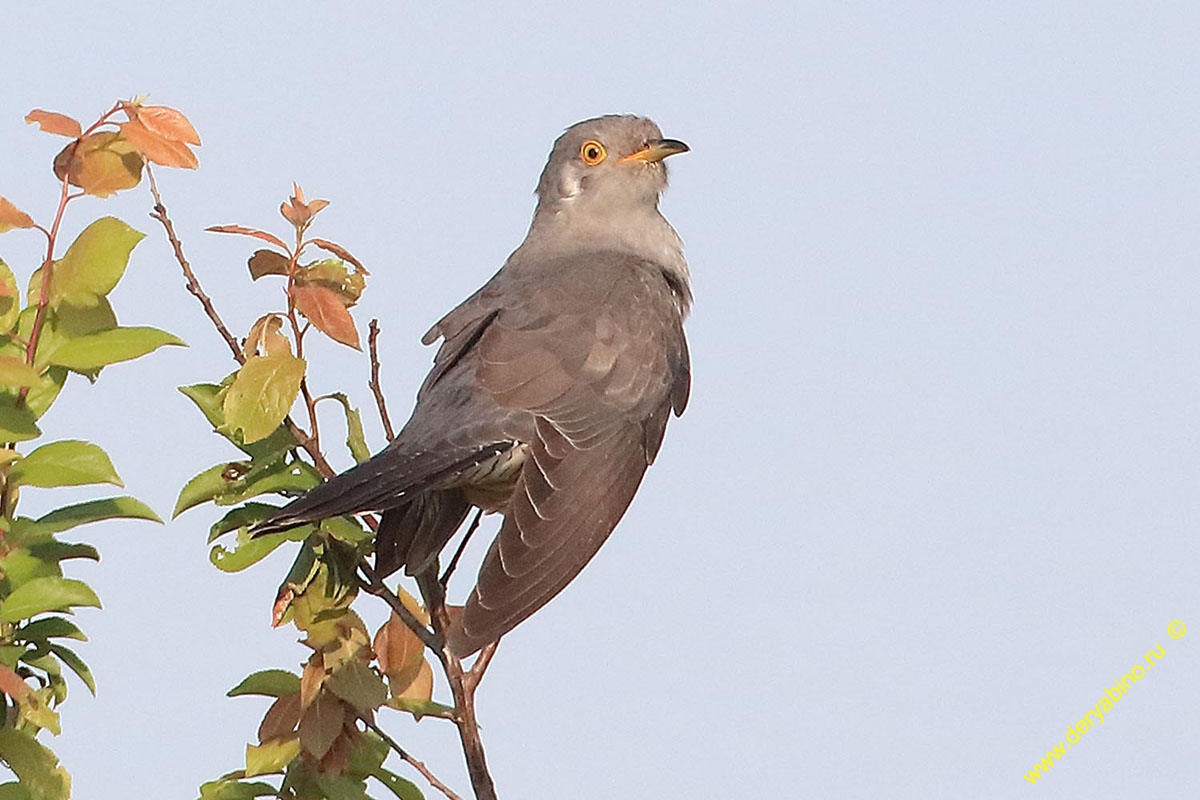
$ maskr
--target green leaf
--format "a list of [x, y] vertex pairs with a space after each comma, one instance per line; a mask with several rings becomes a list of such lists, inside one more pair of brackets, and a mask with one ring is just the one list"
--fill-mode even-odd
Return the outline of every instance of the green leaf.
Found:
[[412, 698], [393, 697], [388, 700], [386, 705], [397, 710], [408, 712], [418, 721], [425, 716], [439, 717], [452, 720], [456, 717], [454, 707], [446, 705], [430, 700], [423, 700]]
[[50, 644], [49, 649], [83, 681], [94, 697], [96, 693], [95, 682], [89, 668], [75, 652], [60, 644]]
[[65, 769], [60, 766], [56, 756], [27, 733], [13, 729], [0, 729], [0, 757], [16, 774], [34, 800], [66, 800], [70, 794], [70, 778]]
[[55, 510], [38, 519], [36, 523], [38, 529], [51, 533], [58, 533], [88, 523], [115, 518], [142, 519], [162, 523], [158, 515], [144, 503], [130, 496], [117, 496], [80, 503]]
[[106, 453], [97, 445], [77, 440], [64, 440], [40, 446], [14, 465], [9, 474], [10, 481], [23, 485], [47, 488], [54, 487], [106, 483], [124, 486]]
[[0, 386], [12, 389], [19, 389], [36, 384], [42, 378], [38, 370], [26, 364], [23, 360], [9, 356], [0, 356]]
[[18, 640], [37, 642], [56, 637], [75, 639], [81, 641], [87, 641], [86, 635], [72, 622], [62, 617], [45, 617], [28, 623], [16, 631], [15, 636]]
[[16, 622], [44, 612], [67, 610], [75, 606], [101, 607], [101, 603], [95, 592], [82, 581], [57, 577], [43, 577], [33, 579], [15, 588], [9, 596], [0, 602], [0, 622]]
[[10, 331], [16, 323], [20, 312], [20, 292], [14, 275], [3, 259], [0, 259], [0, 332]]
[[303, 541], [312, 531], [312, 525], [303, 525], [289, 530], [250, 538], [247, 533], [238, 537], [238, 544], [234, 550], [229, 550], [221, 545], [214, 546], [210, 553], [210, 562], [219, 569], [225, 572], [236, 572], [245, 569], [263, 559], [284, 543], [290, 541]]
[[219, 537], [231, 531], [235, 531], [261, 521], [278, 511], [280, 507], [264, 503], [250, 502], [226, 513], [218, 522], [211, 526], [207, 542], [211, 543]]
[[218, 780], [202, 784], [200, 790], [201, 794], [199, 800], [252, 800], [257, 797], [268, 796], [274, 797], [279, 795], [277, 788], [263, 782], [243, 782], [234, 778], [225, 777]]
[[23, 784], [18, 782], [8, 782], [0, 785], [0, 800], [32, 800], [32, 795], [29, 788]]
[[381, 766], [370, 774], [379, 781], [401, 800], [424, 800], [424, 797], [416, 785]]
[[269, 742], [259, 745], [246, 745], [246, 766], [245, 773], [246, 777], [252, 777], [263, 774], [280, 772], [300, 754], [300, 743], [297, 737]]
[[[252, 457], [256, 461], [272, 461], [279, 456], [298, 445], [294, 436], [284, 427], [279, 427], [269, 437], [248, 444], [244, 443], [242, 433], [226, 429], [223, 405], [225, 387], [212, 384], [196, 384], [188, 386], [179, 387], [180, 391], [195, 403], [216, 431]], [[230, 384], [236, 374], [230, 377]]]
[[371, 453], [366, 443], [362, 424], [361, 413], [353, 408], [345, 394], [340, 392], [329, 395], [340, 402], [346, 415], [347, 427], [347, 446], [356, 462], [360, 464], [370, 459]]
[[227, 427], [234, 431], [241, 430], [246, 444], [265, 438], [275, 431], [288, 413], [298, 394], [306, 366], [305, 361], [285, 353], [265, 356], [251, 356], [241, 368], [226, 394], [223, 406]]
[[79, 371], [95, 369], [114, 363], [135, 359], [166, 345], [187, 346], [184, 342], [170, 333], [151, 327], [119, 327], [75, 338], [67, 339], [45, 357], [50, 363]]
[[388, 697], [388, 690], [382, 679], [363, 661], [355, 659], [333, 672], [323, 685], [347, 703], [362, 712], [372, 711], [384, 704]]
[[64, 302], [85, 307], [94, 306], [115, 287], [123, 274], [132, 250], [146, 236], [115, 217], [104, 217], [95, 221], [82, 231], [54, 267], [52, 285], [52, 302], [55, 307]]
[[280, 697], [299, 693], [300, 687], [300, 678], [293, 673], [280, 669], [270, 669], [253, 673], [232, 689], [227, 692], [227, 697], [233, 697], [245, 695], [258, 695], [274, 697]]
[[178, 517], [182, 512], [195, 506], [212, 500], [219, 495], [227, 491], [232, 483], [223, 477], [229, 467], [228, 463], [222, 463], [205, 470], [188, 481], [181, 491], [172, 514], [172, 518]]
[[51, 707], [50, 702], [52, 692], [48, 687], [31, 692], [19, 703], [21, 717], [36, 726], [50, 731], [53, 735], [58, 736], [61, 732], [61, 726], [59, 714]]
[[326, 800], [369, 800], [366, 790], [365, 779], [358, 779], [345, 775], [316, 774], [315, 782], [319, 788], [322, 796]]
[[0, 442], [15, 442], [26, 441], [40, 436], [41, 432], [36, 423], [36, 417], [34, 411], [24, 404], [18, 404], [16, 395], [0, 394]]
[[67, 368], [52, 366], [47, 369], [38, 382], [31, 387], [26, 397], [26, 403], [34, 418], [41, 418], [57, 398], [65, 382], [68, 372]]
[[28, 546], [28, 550], [33, 556], [46, 562], [56, 563], [65, 560], [84, 558], [99, 562], [100, 558], [99, 553], [93, 545], [79, 543], [73, 544], [51, 539], [45, 542], [33, 543]]
[[321, 692], [303, 713], [299, 725], [299, 740], [305, 750], [317, 759], [323, 758], [341, 731], [345, 720], [346, 708], [334, 695]]
[[227, 490], [215, 499], [217, 505], [232, 505], [260, 495], [272, 493], [300, 494], [320, 484], [323, 480], [312, 466], [302, 461], [287, 463], [280, 461], [264, 469], [253, 470], [240, 480], [232, 483]]

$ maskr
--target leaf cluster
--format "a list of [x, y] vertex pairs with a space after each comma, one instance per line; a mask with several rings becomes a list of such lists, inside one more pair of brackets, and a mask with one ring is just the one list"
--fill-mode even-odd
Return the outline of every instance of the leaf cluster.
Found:
[[[63, 641], [86, 641], [86, 634], [69, 618], [78, 607], [101, 607], [100, 599], [85, 582], [65, 575], [63, 563], [77, 559], [100, 560], [93, 545], [59, 538], [79, 526], [114, 518], [161, 521], [151, 509], [131, 496], [112, 496], [61, 507], [35, 519], [17, 513], [22, 489], [110, 484], [124, 486], [107, 454], [97, 444], [71, 439], [43, 443], [25, 454], [19, 445], [42, 437], [40, 421], [57, 399], [72, 374], [93, 383], [107, 366], [140, 357], [166, 345], [183, 345], [177, 337], [152, 327], [120, 326], [109, 297], [126, 271], [131, 253], [145, 235], [112, 216], [94, 220], [59, 254], [59, 229], [69, 202], [85, 194], [103, 197], [138, 184], [146, 162], [195, 168], [195, 156], [187, 146], [200, 141], [182, 113], [169, 108], [122, 100], [86, 129], [66, 115], [36, 109], [25, 118], [47, 132], [72, 139], [55, 158], [52, 166], [59, 181], [59, 202], [52, 222], [43, 226], [5, 197], [0, 197], [0, 233], [22, 229], [40, 231], [46, 238], [45, 258], [33, 268], [24, 292], [10, 267], [0, 259], [0, 759], [18, 780], [0, 785], [0, 797], [58, 800], [70, 796], [70, 777], [51, 750], [38, 740], [39, 732], [61, 733], [60, 707], [68, 696], [64, 671], [71, 671], [94, 694], [96, 681], [84, 660]], [[119, 112], [127, 117], [123, 124], [112, 119]]]

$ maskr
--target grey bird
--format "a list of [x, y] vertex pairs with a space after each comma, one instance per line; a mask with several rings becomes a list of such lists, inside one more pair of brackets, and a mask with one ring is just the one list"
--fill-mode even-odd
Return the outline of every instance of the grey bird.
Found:
[[526, 238], [489, 281], [425, 333], [425, 345], [443, 339], [409, 420], [390, 445], [369, 460], [311, 490], [253, 529], [257, 535], [344, 514], [382, 513], [375, 543], [376, 572], [383, 577], [403, 567], [412, 576], [437, 567], [438, 556], [473, 507], [503, 514], [504, 521], [482, 564], [475, 587], [447, 639], [452, 652], [465, 657], [505, 634], [560, 592], [598, 551], [630, 504], [646, 470], [659, 451], [670, 412], [682, 415], [690, 392], [690, 366], [683, 325], [692, 300], [688, 270], [679, 236], [658, 210], [659, 196], [668, 184], [664, 158], [690, 149], [681, 141], [665, 138], [652, 120], [613, 114], [574, 124], [556, 140], [537, 187], [538, 203]]

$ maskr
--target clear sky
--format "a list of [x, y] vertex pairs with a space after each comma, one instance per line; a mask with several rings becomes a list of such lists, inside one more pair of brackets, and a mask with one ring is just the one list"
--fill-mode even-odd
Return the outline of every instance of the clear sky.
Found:
[[[201, 231], [228, 222], [283, 229], [276, 209], [294, 180], [331, 203], [319, 231], [352, 249], [373, 271], [360, 319], [383, 319], [384, 385], [402, 417], [433, 355], [417, 341], [428, 325], [491, 275], [526, 232], [537, 174], [556, 135], [574, 121], [610, 111], [648, 114], [694, 150], [676, 158], [663, 210], [684, 238], [695, 282], [692, 407], [675, 421], [635, 504], [599, 556], [563, 595], [504, 640], [481, 691], [480, 713], [494, 776], [502, 798], [948, 798], [1194, 796], [1200, 791], [1195, 720], [1200, 702], [1200, 353], [1197, 301], [1200, 296], [1200, 5], [1185, 3], [616, 3], [219, 3], [25, 4], [6, 13], [0, 124], [0, 193], [45, 220], [57, 196], [47, 164], [59, 145], [21, 120], [35, 106], [92, 118], [118, 98], [143, 93], [187, 113], [203, 137], [198, 173], [159, 170], [162, 190], [196, 270], [239, 334], [278, 296], [246, 280], [248, 242]], [[239, 766], [266, 703], [222, 695], [250, 671], [304, 660], [293, 629], [268, 628], [272, 596], [293, 555], [282, 551], [245, 573], [225, 575], [208, 565], [205, 533], [217, 512], [206, 506], [166, 526], [111, 522], [82, 533], [102, 549], [103, 562], [72, 567], [101, 593], [106, 609], [79, 613], [100, 696], [75, 685], [55, 746], [85, 799], [194, 798], [199, 783]], [[192, 344], [109, 370], [97, 386], [71, 385], [44, 425], [51, 438], [89, 438], [108, 449], [130, 490], [167, 516], [185, 479], [231, 454], [173, 386], [222, 378], [233, 364], [183, 284], [140, 190], [113, 200], [80, 202], [66, 225], [70, 236], [97, 215], [115, 213], [148, 234], [113, 300], [123, 323], [163, 326]], [[1155, 644], [1167, 653], [1034, 787], [1022, 776]], [[385, 712], [382, 723], [461, 792], [467, 788], [451, 726]], [[384, 439], [369, 408], [365, 361], [332, 344], [313, 354], [329, 388], [351, 388], [376, 449]], [[0, 254], [24, 281], [36, 261], [37, 236], [7, 233]], [[29, 490], [23, 508], [50, 508], [73, 494]], [[1169, 638], [1174, 619], [1193, 633]]]

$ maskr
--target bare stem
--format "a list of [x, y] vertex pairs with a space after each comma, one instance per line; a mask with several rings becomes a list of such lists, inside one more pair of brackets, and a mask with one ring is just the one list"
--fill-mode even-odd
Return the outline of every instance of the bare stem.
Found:
[[435, 788], [441, 792], [450, 800], [464, 800], [454, 792], [436, 777], [421, 761], [417, 760], [401, 747], [387, 734], [372, 721], [363, 718], [364, 725], [375, 733], [403, 760], [412, 766]]
[[403, 603], [398, 595], [387, 587], [364, 558], [359, 563], [359, 568], [365, 577], [363, 584], [366, 591], [384, 600], [404, 623], [430, 649], [436, 652], [440, 652], [441, 643], [436, 634], [420, 622]]
[[369, 387], [373, 392], [384, 429], [389, 442], [394, 440], [395, 436], [386, 407], [386, 403], [382, 392], [379, 380], [380, 363], [378, 358], [377, 341], [379, 330], [378, 319], [372, 319], [369, 324], [369, 336], [368, 340], [371, 369]]
[[435, 571], [431, 569], [416, 577], [425, 604], [431, 616], [435, 633], [443, 644], [437, 654], [442, 664], [452, 692], [456, 711], [454, 721], [458, 729], [469, 774], [477, 800], [497, 800], [495, 788], [487, 768], [485, 753], [479, 731], [474, 704], [474, 695], [477, 681], [468, 680], [460, 660], [445, 643], [450, 624], [445, 601], [444, 588]]
[[458, 563], [465, 549], [473, 534], [479, 526], [483, 510], [478, 508], [475, 516], [470, 524], [462, 541], [459, 545], [440, 580], [443, 586], [446, 586]]

